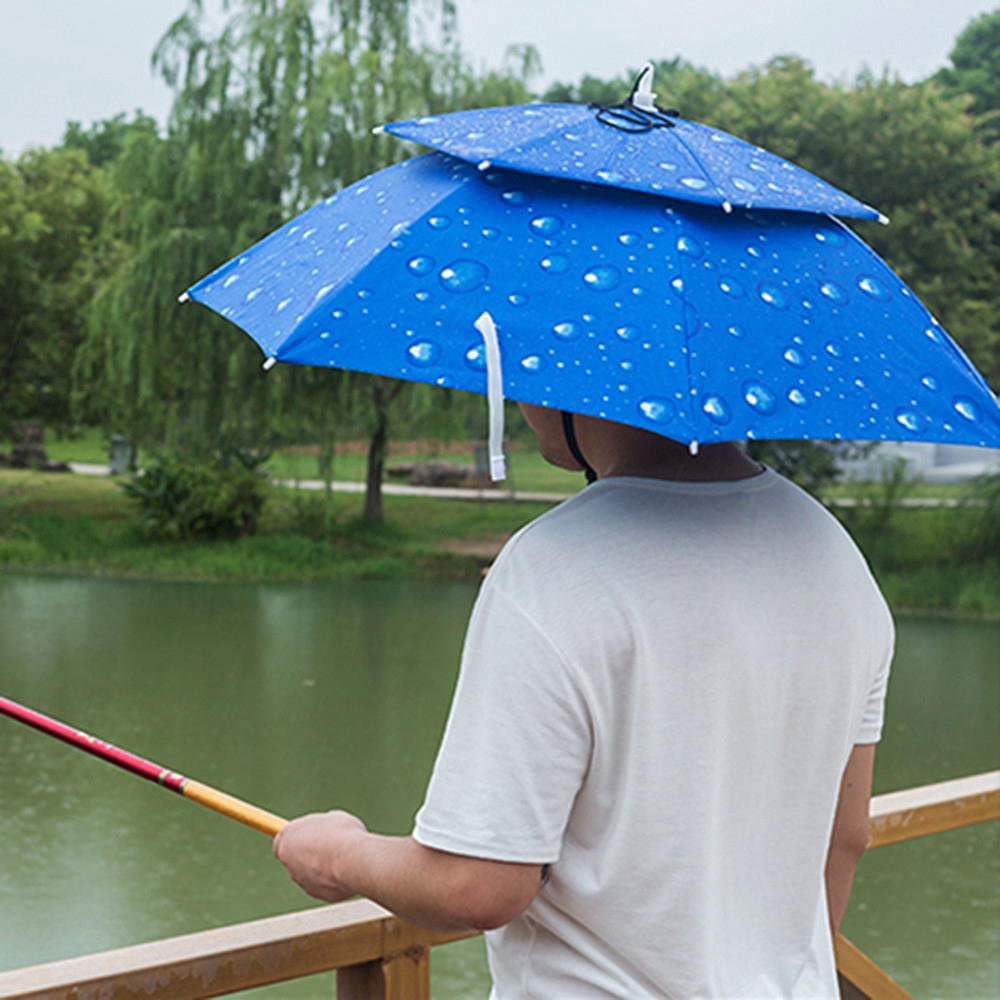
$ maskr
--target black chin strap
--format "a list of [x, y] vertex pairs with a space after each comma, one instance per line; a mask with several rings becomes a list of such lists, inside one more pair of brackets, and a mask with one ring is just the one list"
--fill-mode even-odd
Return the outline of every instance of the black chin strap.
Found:
[[568, 411], [561, 411], [564, 434], [568, 448], [572, 456], [582, 467], [588, 484], [595, 482], [598, 478], [596, 473], [584, 457], [577, 441], [572, 413]]

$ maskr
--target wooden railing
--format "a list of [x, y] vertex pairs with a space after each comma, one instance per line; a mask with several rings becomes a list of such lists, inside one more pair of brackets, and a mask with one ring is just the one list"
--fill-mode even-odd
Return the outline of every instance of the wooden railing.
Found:
[[[358, 900], [0, 974], [0, 998], [22, 1000], [197, 1000], [337, 969], [337, 1000], [427, 1000], [430, 996], [430, 948], [468, 935], [435, 933], [405, 923], [370, 901]], [[875, 797], [872, 801], [870, 825], [871, 847], [881, 846], [1000, 817], [1000, 771]], [[844, 1000], [905, 1000], [909, 995], [849, 942], [839, 937], [836, 949]]]

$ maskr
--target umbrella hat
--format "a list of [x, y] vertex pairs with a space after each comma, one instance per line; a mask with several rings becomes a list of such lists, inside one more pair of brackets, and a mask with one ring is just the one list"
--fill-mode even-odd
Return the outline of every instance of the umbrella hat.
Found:
[[719, 129], [680, 118], [677, 112], [656, 107], [651, 89], [652, 65], [646, 64], [631, 95], [624, 103], [611, 107], [544, 103], [470, 110], [387, 124], [383, 130], [476, 164], [493, 165], [544, 175], [636, 190], [705, 204], [819, 212], [842, 216], [887, 220], [877, 211], [790, 162]]
[[832, 217], [782, 211], [732, 211], [596, 185], [576, 183], [498, 169], [484, 171], [436, 152], [397, 164], [325, 199], [192, 287], [189, 294], [246, 330], [273, 361], [338, 367], [486, 394], [490, 377], [507, 398], [624, 422], [691, 444], [755, 438], [914, 440], [1000, 447], [1000, 405], [964, 354], [889, 267], [852, 232]]

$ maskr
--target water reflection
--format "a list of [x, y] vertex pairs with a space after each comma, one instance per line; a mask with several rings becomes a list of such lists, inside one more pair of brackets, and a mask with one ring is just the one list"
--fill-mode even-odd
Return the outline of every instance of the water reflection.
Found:
[[[339, 806], [356, 811], [381, 832], [406, 832], [421, 798], [445, 717], [474, 588], [468, 586], [370, 582], [352, 584], [208, 586], [0, 577], [0, 692], [282, 815]], [[271, 858], [267, 838], [10, 721], [0, 721], [0, 969], [13, 968], [295, 910], [310, 905]], [[871, 852], [865, 859], [845, 931], [917, 995], [943, 997], [995, 996], [999, 937], [997, 823]], [[904, 619], [876, 782], [881, 791], [1000, 767], [1000, 625]], [[435, 997], [466, 997], [485, 991], [481, 941], [452, 945], [435, 953]], [[330, 976], [274, 988], [288, 998], [330, 995]]]

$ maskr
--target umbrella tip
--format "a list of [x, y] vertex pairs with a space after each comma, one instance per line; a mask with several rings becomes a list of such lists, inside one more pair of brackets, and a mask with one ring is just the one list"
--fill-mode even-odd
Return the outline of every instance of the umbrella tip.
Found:
[[371, 131], [373, 135], [382, 135], [385, 131], [385, 125], [381, 125], [373, 127]]
[[688, 448], [691, 456], [697, 456], [699, 449], [699, 444], [697, 440], [693, 440], [689, 442]]
[[182, 304], [190, 301], [190, 297], [188, 293], [184, 292], [179, 296], [177, 301]]
[[488, 159], [484, 159], [477, 164], [477, 169], [482, 172], [489, 170], [493, 166], [492, 161]]
[[631, 103], [636, 107], [642, 110], [649, 111], [655, 110], [655, 100], [656, 96], [652, 91], [652, 83], [654, 68], [652, 62], [646, 62], [641, 71], [631, 94]]
[[277, 358], [273, 356], [270, 356], [263, 362], [262, 367], [264, 371], [270, 370], [277, 362]]
[[879, 211], [877, 221], [882, 225], [888, 225], [890, 221], [889, 217]]
[[725, 214], [731, 214], [733, 210], [733, 206], [728, 200], [724, 200], [721, 205], [722, 208]]

